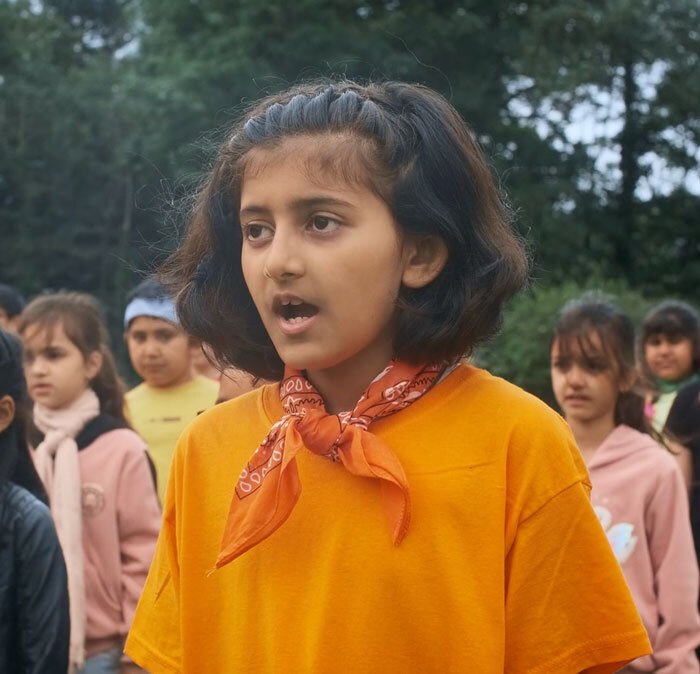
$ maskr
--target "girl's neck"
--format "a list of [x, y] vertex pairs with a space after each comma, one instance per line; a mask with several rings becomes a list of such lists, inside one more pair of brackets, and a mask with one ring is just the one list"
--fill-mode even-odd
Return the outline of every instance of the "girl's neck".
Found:
[[669, 381], [656, 378], [656, 383], [658, 390], [662, 393], [673, 393], [692, 383], [698, 379], [698, 372], [691, 372], [679, 380], [673, 381]]
[[589, 465], [596, 451], [615, 428], [614, 415], [612, 411], [610, 414], [600, 418], [583, 422], [575, 419], [567, 419], [572, 431], [577, 444], [586, 464]]
[[353, 410], [362, 395], [372, 381], [387, 365], [391, 358], [391, 349], [378, 349], [370, 353], [364, 353], [362, 358], [350, 359], [330, 368], [320, 370], [306, 371], [306, 375], [323, 398], [327, 412], [334, 414]]

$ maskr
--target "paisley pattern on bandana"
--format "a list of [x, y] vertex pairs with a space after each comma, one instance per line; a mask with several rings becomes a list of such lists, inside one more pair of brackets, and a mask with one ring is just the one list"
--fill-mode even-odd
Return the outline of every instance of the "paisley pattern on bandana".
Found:
[[331, 461], [342, 464], [347, 470], [355, 475], [379, 479], [389, 515], [394, 545], [398, 545], [406, 534], [410, 521], [410, 495], [406, 477], [398, 458], [384, 442], [368, 430], [372, 422], [392, 415], [408, 407], [433, 387], [455, 364], [424, 365], [414, 366], [398, 361], [392, 362], [372, 381], [352, 411], [329, 415], [319, 393], [300, 371], [288, 369], [280, 386], [280, 396], [285, 415], [274, 424], [241, 473], [235, 488], [216, 567], [220, 568], [253, 547], [273, 533], [290, 515], [301, 491], [295, 457], [300, 450], [305, 448]]

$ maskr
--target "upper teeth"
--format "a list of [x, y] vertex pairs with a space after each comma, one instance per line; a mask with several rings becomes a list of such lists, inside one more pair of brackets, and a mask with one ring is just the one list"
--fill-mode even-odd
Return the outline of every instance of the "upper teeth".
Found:
[[295, 299], [283, 299], [280, 303], [284, 306], [290, 305], [296, 306], [300, 305], [304, 302], [300, 299]]

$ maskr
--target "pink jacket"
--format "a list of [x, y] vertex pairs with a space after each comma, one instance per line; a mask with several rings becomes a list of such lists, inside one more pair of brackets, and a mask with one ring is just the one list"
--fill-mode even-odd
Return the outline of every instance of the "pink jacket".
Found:
[[700, 667], [693, 649], [700, 643], [700, 618], [698, 614], [698, 570], [689, 518], [687, 491], [674, 457], [649, 436], [621, 424], [605, 440], [595, 453], [588, 467], [593, 487], [592, 502], [625, 575], [654, 649], [654, 654], [634, 661], [623, 672], [657, 672], [667, 674], [698, 674]]
[[153, 554], [161, 520], [161, 514], [143, 440], [130, 429], [120, 428], [102, 434], [79, 452], [82, 497], [84, 566], [86, 597], [86, 646], [88, 656], [101, 650], [102, 645], [125, 637], [129, 629]]

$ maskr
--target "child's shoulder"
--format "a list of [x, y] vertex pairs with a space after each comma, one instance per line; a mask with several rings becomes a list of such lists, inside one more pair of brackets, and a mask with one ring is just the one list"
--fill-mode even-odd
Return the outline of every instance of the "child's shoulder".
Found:
[[107, 429], [94, 436], [89, 443], [85, 444], [80, 450], [89, 452], [93, 448], [101, 451], [107, 449], [111, 455], [118, 454], [124, 455], [135, 453], [141, 454], [147, 450], [146, 442], [135, 431], [128, 427], [122, 426]]
[[273, 423], [282, 416], [282, 411], [277, 384], [269, 384], [213, 406], [203, 412], [191, 422], [185, 432], [189, 442], [231, 440], [232, 438], [251, 435], [255, 437], [255, 447]]
[[677, 462], [672, 453], [662, 446], [650, 435], [624, 425], [619, 425], [610, 437], [609, 441], [616, 445], [618, 453], [627, 450], [627, 458], [638, 467], [643, 467], [648, 474], [660, 478], [674, 476], [679, 470]]
[[463, 427], [488, 444], [492, 454], [503, 454], [509, 481], [509, 488], [528, 488], [540, 493], [543, 498], [577, 482], [589, 483], [588, 473], [569, 426], [558, 413], [541, 400], [515, 385], [476, 367], [466, 365], [461, 368], [464, 374], [459, 386], [452, 412], [461, 409]]
[[125, 399], [130, 403], [144, 398], [150, 395], [154, 389], [145, 382], [141, 382], [141, 383], [132, 388], [125, 393]]
[[550, 431], [557, 434], [568, 433], [566, 424], [559, 414], [540, 399], [517, 386], [480, 368], [464, 362], [436, 388], [435, 392], [447, 413], [459, 411], [459, 415], [481, 425], [492, 425], [504, 430], [509, 429], [513, 432], [538, 433]]
[[131, 389], [124, 396], [129, 400], [141, 399], [147, 397], [186, 395], [198, 394], [203, 393], [210, 396], [216, 396], [220, 384], [212, 379], [201, 375], [197, 375], [183, 383], [174, 386], [160, 387], [151, 386], [148, 382], [144, 381]]
[[192, 390], [203, 393], [206, 395], [212, 395], [216, 396], [218, 394], [219, 386], [218, 382], [208, 377], [201, 375], [197, 375], [188, 383]]

